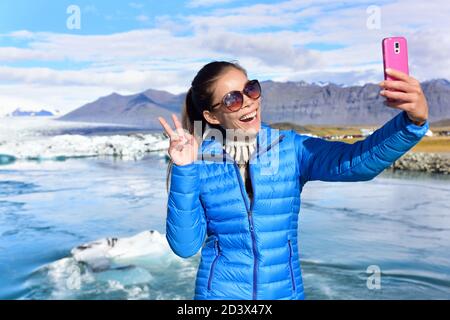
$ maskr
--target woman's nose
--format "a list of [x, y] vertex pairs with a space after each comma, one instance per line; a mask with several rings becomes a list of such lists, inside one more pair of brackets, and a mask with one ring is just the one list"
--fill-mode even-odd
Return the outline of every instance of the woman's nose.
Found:
[[254, 100], [244, 95], [244, 100], [242, 108], [248, 108], [252, 106], [254, 102]]

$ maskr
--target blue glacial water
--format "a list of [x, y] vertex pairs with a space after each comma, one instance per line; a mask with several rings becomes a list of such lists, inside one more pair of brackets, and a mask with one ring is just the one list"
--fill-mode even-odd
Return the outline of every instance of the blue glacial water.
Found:
[[[122, 161], [110, 157], [71, 159], [63, 161], [16, 161], [0, 166], [0, 299], [189, 299], [193, 298], [195, 274], [199, 260], [198, 256], [185, 260], [176, 258], [168, 249], [156, 250], [157, 254], [133, 258], [122, 266], [94, 272], [85, 265], [74, 260], [70, 253], [71, 249], [81, 244], [108, 237], [127, 238], [148, 230], [155, 230], [164, 235], [167, 195], [165, 189], [166, 160], [160, 155], [152, 154], [139, 161]], [[309, 182], [303, 190], [300, 223], [300, 245], [305, 292], [308, 299], [450, 299], [450, 177], [429, 174], [386, 171], [371, 181], [352, 183]], [[367, 286], [367, 268], [373, 264], [381, 269], [380, 289], [369, 290]]]

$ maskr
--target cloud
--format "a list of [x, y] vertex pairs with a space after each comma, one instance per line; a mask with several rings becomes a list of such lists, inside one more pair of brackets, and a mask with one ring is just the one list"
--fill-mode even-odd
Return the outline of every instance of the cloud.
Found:
[[98, 13], [98, 12], [97, 8], [93, 5], [86, 5], [83, 9], [83, 13]]
[[130, 7], [134, 9], [140, 9], [144, 8], [144, 4], [135, 2], [131, 2], [129, 3], [129, 7]]
[[232, 9], [216, 9], [207, 14], [201, 15], [192, 15], [185, 18], [191, 28], [198, 32], [202, 32], [206, 30], [216, 30], [218, 29], [232, 31], [245, 31], [274, 28], [292, 28], [299, 24], [303, 23], [305, 19], [310, 19], [320, 15], [322, 8], [319, 6], [306, 6], [302, 4], [295, 3], [295, 6], [291, 1], [279, 3], [278, 5], [270, 4], [258, 4], [249, 6], [230, 8]]
[[62, 60], [63, 58], [60, 53], [56, 52], [47, 52], [40, 50], [35, 50], [27, 48], [5, 47], [0, 47], [0, 62], [5, 62], [28, 61], [51, 61]]
[[[55, 70], [47, 68], [26, 68], [0, 67], [0, 84], [3, 85], [15, 83], [20, 84], [26, 84], [38, 87], [47, 86], [53, 87], [68, 86], [76, 86], [80, 87], [99, 86], [106, 87], [118, 92], [135, 92], [147, 89], [151, 87], [157, 88], [162, 87], [168, 87], [177, 88], [183, 90], [190, 81], [186, 77], [186, 72], [180, 71], [171, 71], [146, 68], [146, 70], [106, 71], [94, 68], [77, 71], [59, 70]], [[178, 78], [178, 84], [183, 77], [186, 81], [183, 89], [179, 86], [174, 85], [174, 80]]]
[[10, 37], [16, 39], [32, 39], [34, 35], [34, 33], [27, 30], [20, 30], [6, 34], [0, 35], [3, 37]]
[[319, 54], [302, 48], [295, 48], [289, 43], [289, 39], [282, 35], [264, 34], [259, 34], [250, 36], [224, 32], [207, 34], [202, 37], [202, 42], [201, 46], [207, 48], [211, 49], [224, 55], [230, 55], [238, 57], [252, 57], [259, 60], [266, 65], [290, 67], [294, 69], [303, 68], [308, 68], [321, 65], [322, 61]]
[[151, 19], [146, 15], [142, 14], [140, 16], [139, 14], [136, 18], [137, 21], [142, 22], [147, 22]]
[[80, 106], [98, 99], [99, 97], [109, 95], [111, 92], [109, 88], [99, 87], [94, 86], [86, 87], [68, 86], [55, 88], [50, 86], [34, 86], [26, 84], [15, 84], [13, 85], [0, 85], [0, 114], [6, 114], [14, 110], [19, 107], [30, 108], [46, 108], [57, 109], [64, 113], [68, 112]]
[[186, 91], [195, 72], [185, 72], [181, 68], [175, 71], [162, 70], [147, 68], [146, 70], [106, 71], [94, 68], [77, 71], [57, 70], [46, 68], [22, 68], [0, 67], [0, 107], [14, 109], [18, 106], [31, 107], [47, 106], [59, 109], [66, 112], [113, 92], [126, 95], [143, 91], [150, 88], [156, 88], [165, 89], [173, 93], [181, 93]]
[[33, 35], [33, 41], [29, 43], [29, 48], [22, 48], [0, 47], [0, 61], [6, 62], [35, 60], [50, 61], [58, 61], [69, 60], [78, 62], [101, 63], [113, 63], [117, 65], [121, 65], [138, 60], [142, 63], [152, 60], [164, 60], [168, 61], [181, 60], [187, 64], [194, 60], [205, 60], [220, 56], [231, 56], [234, 60], [249, 56], [271, 65], [289, 66], [293, 68], [313, 66], [320, 64], [320, 56], [312, 51], [302, 48], [294, 48], [289, 34], [281, 33], [261, 33], [254, 35], [248, 35], [223, 31], [211, 32], [182, 37], [175, 36], [168, 31], [157, 29], [143, 29], [109, 35], [85, 36], [61, 34], [38, 33]]
[[190, 0], [187, 4], [186, 6], [190, 8], [207, 7], [216, 6], [226, 4], [237, 1], [235, 0]]
[[[33, 88], [34, 96], [39, 102], [50, 98], [49, 93], [55, 91], [64, 93], [55, 107], [77, 107], [95, 94], [113, 92], [136, 92], [149, 88], [180, 92], [185, 90], [196, 73], [203, 65], [212, 60], [238, 60], [248, 71], [251, 77], [284, 81], [292, 80], [329, 81], [345, 84], [361, 84], [367, 82], [377, 82], [382, 76], [381, 39], [386, 36], [403, 35], [407, 37], [410, 51], [410, 68], [413, 75], [421, 81], [439, 77], [450, 78], [450, 36], [447, 32], [450, 7], [445, 0], [423, 3], [417, 0], [377, 1], [381, 11], [381, 29], [370, 30], [365, 26], [368, 16], [366, 9], [373, 1], [355, 1], [344, 4], [322, 0], [293, 1], [245, 5], [236, 4], [222, 9], [217, 1], [192, 1], [187, 4], [193, 8], [204, 7], [200, 13], [186, 15], [181, 13], [154, 17], [140, 11], [143, 7], [141, 3], [129, 3], [130, 8], [139, 9], [137, 19], [149, 26], [153, 20], [153, 27], [109, 34], [95, 35], [81, 35], [21, 30], [0, 35], [8, 45], [0, 46], [0, 106], [5, 100], [12, 102], [11, 93], [19, 93], [27, 87]], [[56, 62], [67, 65], [67, 69], [53, 70], [50, 65]], [[30, 62], [42, 68], [19, 67]], [[320, 45], [332, 47], [326, 50], [320, 50]], [[74, 71], [73, 64], [79, 66]], [[24, 45], [14, 46], [16, 42]]]

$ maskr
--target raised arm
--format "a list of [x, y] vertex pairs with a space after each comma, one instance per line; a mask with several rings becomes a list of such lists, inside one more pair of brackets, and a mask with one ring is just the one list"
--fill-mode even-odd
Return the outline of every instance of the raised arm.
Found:
[[395, 76], [400, 81], [384, 81], [379, 85], [388, 90], [397, 90], [396, 92], [384, 90], [380, 94], [390, 99], [385, 104], [390, 107], [404, 110], [364, 140], [352, 144], [329, 141], [319, 138], [309, 137], [297, 134], [295, 140], [297, 155], [300, 167], [300, 177], [302, 184], [312, 180], [333, 181], [360, 181], [371, 180], [420, 141], [429, 129], [428, 116], [428, 106], [418, 81], [400, 72], [389, 70], [388, 74]]
[[200, 200], [199, 193], [200, 187], [198, 173], [198, 164], [193, 163], [183, 166], [173, 165], [172, 170], [170, 189], [168, 198], [166, 228], [166, 237], [171, 248], [177, 255], [185, 258], [196, 254], [201, 247], [205, 239], [206, 233], [206, 220], [203, 206]]
[[206, 234], [206, 220], [204, 210], [199, 195], [200, 185], [198, 168], [199, 164], [195, 162], [198, 151], [198, 143], [193, 136], [183, 130], [181, 124], [175, 115], [172, 116], [176, 129], [175, 133], [163, 118], [159, 118], [159, 121], [170, 138], [170, 144], [168, 152], [173, 162], [171, 176], [167, 207], [166, 233], [166, 237], [171, 248], [178, 256], [185, 258], [196, 254], [203, 244]]

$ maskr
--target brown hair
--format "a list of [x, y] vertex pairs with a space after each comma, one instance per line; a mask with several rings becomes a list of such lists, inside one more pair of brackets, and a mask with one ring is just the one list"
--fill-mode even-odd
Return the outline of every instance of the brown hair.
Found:
[[[182, 125], [190, 134], [194, 135], [194, 124], [197, 120], [202, 122], [202, 136], [204, 132], [207, 124], [212, 128], [218, 129], [225, 135], [225, 130], [219, 125], [208, 124], [203, 115], [203, 111], [211, 111], [210, 107], [213, 103], [213, 95], [216, 83], [220, 76], [229, 69], [232, 68], [242, 71], [247, 76], [246, 70], [236, 62], [218, 61], [213, 61], [202, 67], [193, 80], [186, 96], [182, 112]], [[171, 174], [171, 170], [173, 163], [170, 158], [167, 169], [166, 182], [167, 193], [169, 190], [169, 182]]]

